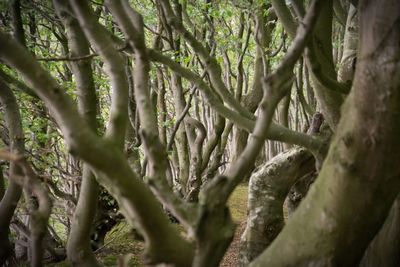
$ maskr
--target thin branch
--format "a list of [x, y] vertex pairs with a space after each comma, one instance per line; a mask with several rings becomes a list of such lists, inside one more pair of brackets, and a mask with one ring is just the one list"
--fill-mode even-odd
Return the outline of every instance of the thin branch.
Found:
[[194, 87], [190, 90], [189, 98], [184, 109], [177, 119], [172, 132], [169, 139], [167, 146], [167, 151], [171, 151], [174, 142], [175, 136], [178, 130], [181, 123], [184, 119], [188, 112], [191, 106], [191, 102], [196, 91], [196, 88]]
[[314, 45], [310, 42], [309, 42], [307, 51], [306, 55], [308, 59], [311, 66], [311, 69], [313, 73], [319, 82], [326, 88], [333, 91], [343, 94], [347, 95], [350, 91], [352, 86], [352, 82], [343, 83], [345, 82], [340, 82], [324, 73], [316, 55], [315, 54], [315, 50]]
[[241, 105], [229, 91], [223, 81], [221, 77], [221, 68], [216, 58], [211, 56], [207, 49], [197, 39], [194, 35], [192, 35], [176, 17], [168, 0], [158, 0], [163, 8], [168, 23], [187, 41], [196, 53], [200, 58], [206, 69], [209, 75], [211, 83], [213, 87], [227, 104], [229, 106], [237, 112], [243, 116], [247, 118], [252, 118], [255, 116]]
[[[115, 145], [97, 136], [79, 114], [73, 101], [50, 74], [34, 59], [31, 53], [19, 45], [8, 35], [0, 30], [0, 42], [3, 46], [0, 50], [0, 59], [19, 71], [27, 82], [44, 102], [54, 116], [64, 135], [66, 146], [69, 152], [85, 161], [95, 169], [103, 174], [99, 180], [104, 187], [110, 188], [110, 192], [116, 199], [129, 223], [135, 224], [148, 240], [150, 234], [158, 242], [163, 236], [170, 237], [163, 242], [173, 240], [164, 247], [186, 251], [191, 245], [182, 239], [176, 229], [170, 225], [159, 204], [150, 191], [143, 183], [129, 165], [123, 153], [114, 147]], [[177, 246], [177, 240], [181, 240], [181, 246]], [[159, 259], [157, 254], [155, 260]]]
[[38, 204], [38, 208], [34, 207], [30, 214], [31, 218], [31, 237], [30, 244], [32, 251], [32, 258], [31, 260], [32, 266], [42, 266], [43, 248], [43, 240], [47, 230], [47, 224], [51, 213], [52, 205], [52, 201], [49, 196], [47, 188], [42, 185], [41, 181], [35, 173], [28, 162], [23, 156], [11, 153], [2, 149], [0, 152], [0, 158], [6, 160], [14, 162], [20, 166], [24, 174], [23, 185], [26, 190], [34, 195]]
[[[70, 61], [72, 62], [85, 60], [89, 60], [95, 57], [100, 56], [98, 53], [92, 53], [86, 55], [74, 57], [59, 57], [41, 58], [37, 58], [38, 61], [48, 62], [52, 61], [56, 62], [61, 61]], [[117, 48], [116, 47], [116, 51], [121, 52], [123, 52], [128, 49], [129, 46], [127, 42], [123, 47]]]
[[[263, 80], [263, 85], [264, 95], [262, 100], [259, 105], [260, 114], [257, 120], [249, 142], [242, 153], [234, 164], [231, 164], [229, 169], [221, 176], [211, 182], [206, 188], [207, 200], [214, 202], [216, 198], [221, 203], [225, 203], [232, 191], [243, 178], [251, 168], [259, 152], [263, 146], [267, 132], [270, 127], [276, 106], [279, 102], [286, 94], [292, 83], [293, 77], [293, 69], [295, 64], [302, 54], [314, 27], [319, 11], [322, 5], [323, 0], [314, 0], [311, 4], [310, 8], [303, 21], [297, 29], [297, 33], [290, 47], [276, 70], [271, 73], [268, 77]], [[216, 186], [216, 188], [211, 187]]]
[[[135, 54], [135, 63], [134, 74], [135, 84], [134, 91], [141, 124], [141, 129], [140, 133], [142, 138], [146, 154], [149, 160], [149, 170], [150, 170], [148, 182], [154, 194], [165, 203], [170, 210], [175, 214], [179, 216], [183, 223], [190, 227], [195, 210], [176, 196], [169, 185], [166, 178], [168, 167], [168, 162], [166, 152], [158, 136], [158, 128], [156, 115], [154, 111], [150, 97], [149, 82], [150, 61], [147, 52], [145, 41], [143, 17], [131, 7], [127, 1], [116, 0], [106, 1], [106, 4], [115, 18], [130, 45], [133, 49]], [[148, 252], [152, 258], [157, 259], [163, 262], [170, 262], [179, 265], [189, 265], [192, 259], [193, 249], [188, 242], [179, 237], [178, 232], [170, 229], [170, 234], [163, 236], [155, 235], [151, 233], [147, 233], [149, 243]], [[181, 252], [185, 250], [184, 255], [177, 255], [177, 251]], [[160, 246], [164, 248], [161, 252], [159, 249]]]
[[[199, 75], [186, 68], [185, 68], [178, 63], [166, 56], [155, 50], [147, 49], [150, 60], [164, 64], [177, 73], [182, 77], [195, 83], [205, 97], [211, 107], [216, 110], [219, 114], [235, 123], [238, 127], [247, 131], [248, 132], [252, 132], [255, 122], [255, 116], [253, 115], [253, 121], [232, 110], [223, 105], [222, 101], [220, 99], [203, 80]], [[311, 150], [318, 150], [322, 143], [315, 137], [311, 137], [302, 133], [296, 132], [275, 123], [272, 123], [266, 137], [273, 140], [280, 141], [303, 146]]]

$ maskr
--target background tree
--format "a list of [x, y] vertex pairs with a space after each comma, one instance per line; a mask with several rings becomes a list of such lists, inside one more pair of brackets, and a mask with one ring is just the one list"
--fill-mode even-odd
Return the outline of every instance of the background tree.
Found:
[[[165, 263], [175, 266], [218, 266], [233, 238], [235, 229], [227, 203], [236, 187], [250, 178], [247, 226], [242, 237], [240, 249], [240, 266], [335, 266], [374, 265], [397, 266], [399, 262], [396, 246], [399, 236], [396, 198], [399, 192], [398, 142], [399, 74], [400, 5], [394, 0], [379, 1], [268, 1], [139, 1], [111, 0], [90, 2], [74, 0], [34, 1], [16, 0], [1, 4], [0, 59], [0, 126], [2, 169], [0, 179], [0, 246], [0, 263], [10, 265], [26, 259], [32, 266], [41, 266], [48, 255], [53, 261], [65, 258], [74, 266], [102, 266], [93, 251], [103, 245], [105, 235], [122, 217], [143, 237], [145, 245], [143, 263], [150, 265]], [[170, 221], [180, 222], [182, 228], [175, 227]]]

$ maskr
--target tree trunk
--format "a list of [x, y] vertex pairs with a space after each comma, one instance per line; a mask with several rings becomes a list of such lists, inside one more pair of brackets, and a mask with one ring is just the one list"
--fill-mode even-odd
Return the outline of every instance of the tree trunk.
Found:
[[[0, 205], [0, 265], [5, 264], [6, 261], [12, 260], [11, 258], [14, 254], [12, 246], [9, 239], [9, 233], [10, 223], [22, 193], [22, 188], [14, 179], [15, 176], [22, 176], [23, 174], [21, 168], [14, 162], [10, 162], [9, 180], [7, 189], [1, 200]], [[19, 111], [19, 108], [14, 95], [10, 88], [0, 79], [0, 103], [4, 108], [6, 124], [9, 132], [10, 144], [10, 151], [16, 154], [23, 155], [25, 151], [24, 142], [24, 138], [21, 119]]]
[[[333, 62], [332, 45], [332, 19], [333, 13], [332, 0], [328, 0], [321, 12], [314, 32], [314, 37], [312, 41], [313, 42], [314, 52], [320, 66], [322, 72], [329, 77], [336, 79], [336, 74]], [[309, 60], [307, 60], [307, 65], [311, 71], [311, 79], [318, 105], [327, 122], [333, 131], [335, 130], [340, 118], [340, 108], [343, 102], [343, 96], [339, 93], [327, 88], [321, 84], [315, 76]]]
[[[67, 255], [69, 260], [73, 266], [100, 266], [95, 256], [92, 251], [91, 240], [92, 227], [96, 212], [99, 194], [99, 186], [91, 169], [88, 164], [83, 164], [82, 179], [78, 202], [75, 210], [67, 245]], [[71, 63], [72, 69], [77, 85], [78, 105], [79, 111], [87, 122], [92, 130], [96, 131], [97, 125], [96, 121], [97, 109], [97, 103], [94, 82], [92, 74], [91, 61], [79, 61]], [[76, 18], [72, 17], [72, 12], [65, 1], [59, 0], [54, 0], [54, 4], [57, 10], [58, 15], [62, 21], [65, 27], [69, 45], [71, 50], [71, 55], [77, 57], [89, 54], [89, 44]]]
[[[319, 176], [308, 194], [281, 233], [269, 248], [260, 255], [250, 266], [354, 266], [359, 263], [369, 243], [378, 231], [399, 191], [400, 181], [400, 166], [398, 162], [400, 155], [400, 123], [400, 63], [398, 59], [400, 52], [400, 4], [397, 0], [373, 1], [360, 1], [361, 35], [359, 56], [352, 90], [343, 108], [343, 116], [338, 126], [337, 131]], [[374, 30], [378, 23], [380, 30]]]
[[368, 248], [365, 252], [364, 256], [360, 264], [360, 267], [373, 267], [377, 266], [394, 267], [400, 266], [400, 197], [398, 196], [392, 207], [386, 220], [382, 227], [378, 233], [370, 244]]
[[359, 26], [359, 21], [357, 12], [357, 8], [352, 5], [350, 5], [348, 13], [344, 38], [343, 55], [341, 59], [340, 66], [338, 72], [338, 80], [341, 82], [350, 82], [353, 80], [357, 55]]
[[250, 177], [247, 224], [241, 239], [240, 250], [240, 266], [246, 266], [254, 259], [265, 249], [266, 249], [279, 233], [284, 225], [283, 208], [283, 204], [288, 193], [291, 187], [295, 181], [306, 173], [314, 169], [315, 163], [312, 154], [304, 149], [296, 147], [281, 153], [269, 161]]

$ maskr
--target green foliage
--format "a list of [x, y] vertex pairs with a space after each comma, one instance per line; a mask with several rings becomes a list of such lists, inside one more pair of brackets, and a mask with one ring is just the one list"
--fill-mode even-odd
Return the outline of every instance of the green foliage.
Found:
[[[220, 65], [222, 71], [221, 79], [233, 94], [238, 82], [238, 60], [243, 55], [243, 64], [246, 93], [250, 92], [253, 79], [255, 53], [257, 46], [254, 37], [254, 11], [266, 2], [259, 0], [254, 1], [240, 0], [233, 3], [229, 1], [211, 1], [179, 0], [172, 3], [178, 2], [183, 6], [182, 22], [192, 35], [207, 49]], [[28, 156], [39, 175], [56, 182], [60, 190], [77, 198], [80, 187], [81, 167], [79, 160], [68, 154], [60, 131], [50, 113], [41, 101], [16, 91], [17, 98], [20, 106]], [[28, 47], [37, 58], [48, 58], [66, 57], [70, 55], [64, 30], [56, 16], [50, 1], [36, 1], [37, 7], [24, 6], [23, 18]], [[132, 238], [131, 227], [124, 223], [119, 223], [106, 237], [105, 246], [97, 253], [104, 266], [115, 266], [119, 257], [130, 253], [134, 255], [129, 262], [129, 266], [140, 266], [138, 256], [143, 249], [143, 243]], [[208, 65], [200, 62], [199, 57], [185, 40], [174, 33], [171, 42], [165, 28], [161, 33], [163, 42], [162, 53], [191, 71], [200, 75]], [[96, 56], [91, 60], [98, 104], [97, 121], [99, 126], [98, 135], [103, 135], [110, 115], [111, 91], [109, 78], [105, 73], [105, 65], [102, 57]], [[157, 87], [155, 65], [162, 70], [166, 89], [165, 98], [166, 110], [158, 113], [160, 125], [167, 129], [167, 137], [170, 133], [179, 115], [175, 106], [172, 90], [172, 71], [158, 63], [153, 63], [149, 82], [152, 92], [159, 92]], [[73, 101], [77, 102], [76, 84], [71, 71], [71, 62], [62, 60], [47, 60], [40, 63], [57, 81]], [[129, 0], [130, 4], [144, 17], [146, 45], [152, 49], [154, 40], [159, 30], [159, 16], [154, 0]], [[69, 219], [73, 216], [65, 213], [65, 199], [54, 196], [55, 204], [50, 224], [60, 236], [64, 244], [67, 239]], [[228, 202], [235, 223], [245, 221], [247, 206], [247, 185], [239, 185]], [[125, 37], [114, 21], [110, 12], [102, 6], [102, 0], [93, 0], [91, 6], [99, 12], [99, 21], [109, 31], [117, 37], [123, 40]], [[209, 123], [213, 123], [215, 111], [206, 111], [207, 103], [201, 105], [202, 98], [196, 95], [189, 110], [189, 114], [198, 119], [209, 129]], [[273, 58], [268, 55], [280, 46], [283, 28], [279, 22], [273, 30], [271, 46], [264, 50], [269, 66], [275, 67], [284, 54], [284, 49]], [[103, 188], [100, 193], [99, 206], [106, 211], [118, 212], [117, 201]], [[143, 162], [144, 155], [143, 147], [133, 147], [133, 137], [127, 141], [127, 146], [137, 151], [139, 164]], [[195, 83], [182, 79], [183, 98], [188, 99], [190, 89]], [[36, 26], [33, 30], [29, 28], [29, 17], [27, 11], [35, 13]], [[184, 167], [173, 162], [173, 151], [168, 151], [174, 171]], [[1, 65], [2, 69], [14, 77], [19, 77], [15, 71]], [[243, 52], [246, 36], [250, 32], [246, 53]], [[176, 51], [170, 46], [174, 41], [180, 44]], [[205, 75], [203, 81], [210, 85], [210, 75]], [[69, 266], [65, 261], [52, 266]], [[0, 9], [7, 5], [0, 1]], [[165, 115], [165, 120], [161, 122], [160, 115]], [[207, 142], [212, 133], [207, 132]], [[183, 233], [183, 226], [176, 227]], [[263, 15], [269, 15], [266, 8]], [[239, 34], [241, 27], [244, 33]], [[195, 100], [200, 104], [194, 105]], [[9, 33], [11, 27], [7, 25]], [[0, 113], [0, 120], [4, 119]]]
[[110, 207], [117, 207], [117, 203], [115, 199], [103, 189], [102, 189], [100, 193], [99, 200], [101, 201], [105, 204]]

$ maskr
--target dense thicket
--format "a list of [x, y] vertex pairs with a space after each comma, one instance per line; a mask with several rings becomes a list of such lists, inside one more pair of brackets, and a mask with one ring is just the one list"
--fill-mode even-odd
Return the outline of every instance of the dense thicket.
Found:
[[[11, 266], [25, 262], [33, 266], [66, 259], [72, 266], [102, 266], [93, 251], [103, 247], [106, 234], [121, 221], [126, 221], [145, 241], [143, 264], [154, 265], [164, 263], [174, 266], [218, 266], [233, 238], [236, 226], [226, 203], [239, 183], [249, 183], [247, 224], [240, 241], [239, 266], [400, 266], [399, 243], [400, 239], [398, 194], [400, 190], [400, 126], [400, 2], [393, 0], [374, 1], [370, 0], [257, 1], [127, 0], [55, 0], [51, 1], [13, 0], [0, 4], [0, 265]], [[178, 229], [173, 222], [183, 225]]]

